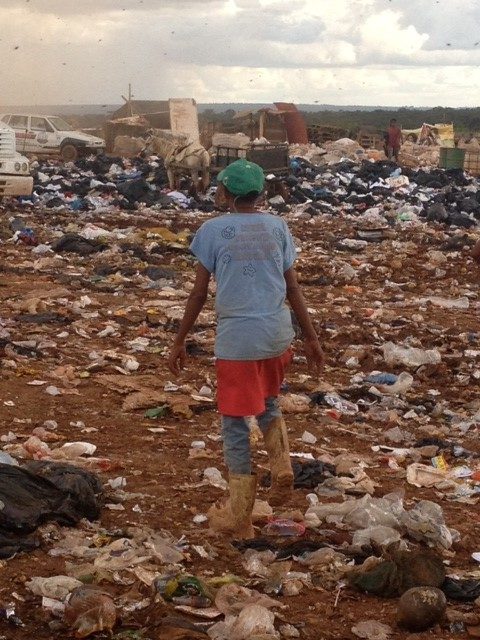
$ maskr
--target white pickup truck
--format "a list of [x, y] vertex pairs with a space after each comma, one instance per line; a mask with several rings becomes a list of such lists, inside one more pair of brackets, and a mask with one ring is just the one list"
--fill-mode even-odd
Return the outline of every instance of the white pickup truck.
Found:
[[0, 120], [9, 125], [15, 132], [17, 143], [17, 148], [21, 153], [39, 155], [60, 155], [65, 162], [74, 161], [81, 155], [102, 152], [105, 148], [105, 143], [103, 139], [76, 130], [62, 118], [55, 116], [12, 113], [0, 114]]
[[9, 127], [0, 121], [0, 198], [3, 196], [30, 196], [33, 188], [33, 179], [29, 173], [29, 162], [27, 158], [16, 152], [16, 145], [15, 132]]

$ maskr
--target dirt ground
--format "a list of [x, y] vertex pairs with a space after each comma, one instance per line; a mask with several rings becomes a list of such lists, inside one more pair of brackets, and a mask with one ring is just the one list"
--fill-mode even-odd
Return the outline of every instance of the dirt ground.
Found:
[[[42, 242], [51, 240], [53, 231], [92, 222], [108, 229], [126, 228], [134, 239], [129, 250], [105, 252], [86, 257], [65, 254], [61, 257], [32, 255], [32, 247], [0, 243], [0, 327], [15, 341], [34, 341], [41, 353], [36, 357], [16, 355], [0, 345], [0, 436], [15, 431], [20, 441], [48, 419], [58, 421], [57, 433], [66, 441], [84, 440], [97, 445], [96, 455], [111, 461], [98, 471], [103, 481], [124, 475], [128, 492], [143, 494], [124, 503], [124, 511], [103, 510], [99, 526], [107, 531], [145, 524], [194, 545], [208, 545], [216, 557], [203, 560], [189, 545], [184, 568], [198, 577], [233, 573], [262, 591], [262, 580], [250, 577], [242, 566], [242, 555], [226, 539], [208, 533], [208, 523], [196, 525], [194, 519], [225, 493], [210, 486], [195, 487], [207, 466], [215, 466], [227, 477], [219, 435], [219, 419], [214, 403], [193, 403], [193, 417], [170, 414], [153, 420], [145, 418], [143, 409], [127, 412], [122, 409], [123, 396], [99, 380], [106, 374], [116, 374], [117, 361], [107, 358], [102, 368], [88, 371], [92, 351], [117, 350], [119, 354], [132, 353], [126, 343], [138, 338], [148, 338], [147, 350], [133, 353], [141, 367], [128, 378], [147, 375], [157, 376], [160, 390], [172, 378], [165, 359], [176, 325], [183, 292], [191, 286], [194, 264], [186, 251], [166, 246], [150, 262], [176, 271], [176, 281], [169, 299], [145, 277], [137, 274], [147, 265], [133, 246], [146, 248], [151, 240], [146, 231], [165, 224], [165, 220], [152, 214], [83, 214], [76, 217], [51, 211], [26, 216]], [[445, 253], [448, 262], [433, 266], [427, 252], [442, 250], [448, 235], [443, 227], [399, 227], [383, 242], [370, 244], [362, 254], [337, 251], [337, 240], [356, 235], [351, 221], [321, 216], [313, 221], [288, 221], [301, 249], [296, 267], [326, 353], [327, 364], [320, 381], [305, 369], [299, 342], [295, 343], [296, 357], [287, 379], [289, 393], [306, 393], [328, 384], [341, 394], [354, 374], [379, 370], [400, 373], [404, 368], [385, 366], [381, 349], [383, 343], [410, 340], [412, 345], [441, 351], [442, 364], [411, 371], [416, 381], [406, 397], [410, 409], [434, 401], [455, 414], [474, 415], [479, 399], [478, 356], [465, 356], [465, 350], [480, 351], [478, 269], [468, 257], [468, 249]], [[319, 454], [355, 453], [367, 461], [366, 473], [377, 482], [376, 497], [403, 488], [407, 507], [424, 498], [441, 503], [447, 525], [459, 531], [462, 539], [445, 556], [450, 572], [474, 571], [478, 566], [469, 556], [480, 549], [478, 506], [447, 499], [434, 489], [417, 488], [406, 483], [404, 459], [396, 470], [389, 467], [385, 456], [372, 453], [372, 445], [385, 443], [384, 431], [398, 424], [418, 438], [438, 435], [479, 454], [478, 425], [464, 435], [454, 427], [448, 413], [417, 412], [415, 417], [404, 418], [407, 408], [386, 422], [370, 420], [362, 409], [356, 416], [336, 416], [324, 406], [314, 406], [307, 412], [286, 415], [292, 451]], [[396, 601], [362, 594], [347, 587], [338, 595], [336, 586], [323, 586], [319, 576], [316, 589], [304, 589], [298, 596], [278, 598], [285, 605], [278, 617], [298, 627], [303, 639], [354, 638], [351, 629], [358, 621], [373, 619], [393, 626], [393, 638], [468, 638], [466, 633], [451, 633], [448, 621], [424, 633], [411, 634], [396, 627]], [[25, 627], [16, 629], [0, 619], [0, 636], [12, 640], [64, 638], [69, 636], [41, 606], [41, 600], [26, 589], [25, 582], [32, 577], [65, 574], [67, 559], [49, 556], [54, 539], [32, 553], [22, 553], [0, 565], [0, 607], [13, 603]], [[215, 377], [212, 355], [214, 324], [212, 297], [190, 342], [195, 352], [177, 383], [197, 392], [204, 384], [213, 388]], [[114, 638], [166, 639], [162, 619], [177, 614], [171, 605], [156, 603], [140, 611], [122, 614]], [[470, 308], [448, 310], [417, 301], [430, 295], [457, 298], [468, 294]], [[128, 586], [105, 581], [101, 586], [117, 597], [130, 592], [134, 601], [150, 596], [149, 588], [141, 585]], [[174, 213], [168, 220], [171, 230], [196, 229], [204, 217]], [[53, 322], [27, 323], [22, 315], [36, 311], [60, 314]], [[195, 440], [206, 441], [209, 458], [189, 459], [190, 444]], [[285, 510], [306, 510], [308, 489], [300, 489]], [[351, 264], [359, 275], [352, 281], [341, 280], [336, 269], [340, 262]], [[254, 456], [260, 476], [268, 464], [260, 442]], [[354, 345], [361, 347], [360, 365], [351, 369], [346, 363]], [[43, 386], [28, 385], [36, 379], [58, 387], [63, 394], [50, 397]], [[0, 219], [1, 238], [9, 238], [7, 211]], [[318, 437], [314, 446], [300, 440], [305, 429]], [[115, 331], [103, 338], [97, 333], [113, 322]], [[478, 466], [478, 460], [461, 458], [451, 463]], [[44, 299], [34, 311], [24, 301]], [[471, 605], [451, 604], [458, 611], [471, 611]], [[87, 295], [92, 304], [71, 306]], [[154, 306], [157, 299], [170, 300], [170, 306]], [[339, 536], [350, 542], [352, 532], [340, 531]], [[306, 536], [317, 541], [322, 534], [311, 531]], [[67, 291], [53, 298], [50, 293], [61, 288]], [[163, 434], [147, 430], [163, 426]], [[266, 490], [259, 487], [259, 497], [266, 498]], [[106, 275], [105, 265], [117, 268]]]

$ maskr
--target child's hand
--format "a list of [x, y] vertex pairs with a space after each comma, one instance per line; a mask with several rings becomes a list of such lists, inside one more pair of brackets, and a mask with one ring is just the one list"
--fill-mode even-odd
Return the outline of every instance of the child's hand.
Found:
[[170, 370], [174, 375], [178, 376], [180, 372], [185, 366], [187, 356], [186, 352], [185, 343], [178, 344], [174, 344], [170, 352], [168, 360], [168, 366]]
[[325, 357], [317, 337], [310, 339], [304, 339], [304, 350], [307, 361], [308, 369], [311, 370], [315, 370], [316, 368], [317, 373], [321, 373], [324, 367], [325, 361]]

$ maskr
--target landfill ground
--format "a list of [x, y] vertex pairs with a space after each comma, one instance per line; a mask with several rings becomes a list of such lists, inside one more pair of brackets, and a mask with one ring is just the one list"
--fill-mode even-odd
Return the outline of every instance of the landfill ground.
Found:
[[[186, 249], [166, 245], [155, 257], [155, 265], [175, 271], [175, 282], [151, 281], [139, 274], [148, 265], [131, 250], [124, 253], [111, 250], [84, 257], [68, 254], [34, 255], [30, 246], [5, 242], [0, 245], [0, 319], [11, 341], [34, 341], [41, 353], [34, 358], [4, 347], [0, 370], [0, 434], [14, 431], [20, 443], [47, 420], [56, 420], [61, 442], [88, 441], [97, 446], [96, 456], [110, 460], [91, 467], [104, 480], [125, 476], [125, 491], [142, 495], [124, 500], [122, 511], [103, 508], [100, 523], [79, 525], [75, 531], [89, 541], [101, 528], [107, 532], [133, 525], [163, 530], [188, 544], [183, 570], [200, 577], [234, 574], [262, 592], [263, 579], [250, 576], [242, 565], [242, 555], [223, 537], [208, 532], [208, 523], [194, 524], [194, 515], [203, 514], [226, 493], [209, 485], [199, 486], [205, 468], [215, 466], [227, 477], [219, 435], [219, 417], [213, 402], [191, 399], [192, 417], [171, 412], [152, 420], [145, 417], [145, 408], [126, 412], [121, 406], [126, 397], [100, 379], [103, 375], [119, 375], [119, 361], [108, 355], [92, 369], [92, 351], [134, 355], [140, 366], [123, 379], [155, 376], [161, 391], [169, 380], [189, 388], [164, 393], [175, 402], [175, 394], [194, 395], [205, 385], [213, 389], [215, 377], [212, 355], [214, 330], [213, 295], [189, 342], [196, 350], [179, 380], [173, 380], [165, 360], [193, 273], [193, 262]], [[406, 406], [390, 413], [387, 421], [369, 419], [363, 410], [354, 416], [336, 414], [324, 406], [311, 406], [306, 413], [286, 413], [292, 451], [334, 456], [347, 451], [365, 461], [367, 476], [376, 482], [375, 497], [400, 489], [405, 491], [405, 506], [413, 506], [417, 500], [430, 499], [441, 504], [448, 527], [459, 530], [462, 539], [443, 555], [452, 574], [479, 571], [470, 554], [480, 550], [478, 505], [447, 498], [437, 489], [416, 488], [406, 482], [406, 460], [390, 466], [388, 455], [371, 451], [371, 446], [387, 444], [383, 432], [398, 425], [416, 438], [437, 437], [453, 441], [479, 455], [478, 424], [464, 434], [453, 427], [447, 414], [432, 415], [430, 403], [444, 403], [450, 412], [468, 417], [479, 411], [480, 379], [472, 374], [479, 369], [479, 267], [470, 259], [468, 246], [446, 253], [446, 264], [431, 264], [428, 252], [443, 251], [444, 242], [456, 232], [439, 224], [398, 224], [384, 241], [370, 243], [364, 252], [339, 251], [336, 242], [356, 234], [351, 220], [321, 214], [311, 220], [286, 219], [301, 249], [297, 263], [299, 278], [326, 354], [326, 368], [320, 379], [306, 371], [299, 342], [295, 342], [296, 359], [287, 377], [288, 393], [303, 394], [331, 386], [338, 394], [351, 387], [351, 376], [376, 370], [399, 374], [405, 367], [385, 365], [380, 346], [389, 341], [440, 350], [442, 362], [411, 370], [415, 383], [405, 396]], [[298, 596], [274, 596], [287, 608], [278, 610], [277, 620], [295, 625], [304, 639], [355, 638], [351, 627], [362, 620], [377, 620], [392, 626], [392, 638], [468, 638], [468, 632], [452, 633], [448, 621], [416, 635], [396, 627], [397, 598], [384, 599], [330, 583], [318, 568], [312, 570], [314, 587], [305, 586]], [[41, 598], [30, 593], [24, 584], [33, 576], [65, 575], [67, 558], [48, 555], [66, 530], [47, 524], [51, 535], [38, 550], [1, 562], [0, 605], [13, 604], [25, 627], [17, 628], [0, 619], [0, 638], [11, 640], [66, 638], [69, 634], [41, 605]], [[90, 222], [110, 230], [134, 227], [134, 244], [143, 248], [155, 237], [144, 232], [159, 227], [193, 232], [209, 214], [152, 212], [68, 213], [53, 210], [22, 213], [42, 243], [52, 240], [51, 230], [80, 229]], [[172, 605], [157, 601], [133, 613], [119, 610], [119, 620], [112, 637], [149, 639], [189, 636], [162, 630], [164, 616], [179, 616]], [[101, 585], [116, 598], [126, 595], [131, 604], [149, 598], [152, 590], [137, 580], [121, 585], [114, 577]], [[418, 300], [429, 296], [452, 298], [469, 297], [470, 307], [448, 310]], [[322, 524], [331, 534], [306, 532], [313, 541], [324, 535], [336, 546], [351, 541], [352, 531]], [[306, 511], [308, 489], [299, 489], [283, 511]], [[208, 451], [205, 457], [189, 458], [192, 441], [204, 440]], [[358, 275], [350, 281], [337, 275], [339, 263], [352, 264]], [[254, 457], [260, 477], [268, 466], [259, 441]], [[8, 210], [0, 218], [1, 238], [10, 238]], [[25, 314], [57, 313], [46, 322], [26, 321]], [[446, 453], [447, 463], [478, 466], [478, 460], [453, 460]], [[129, 341], [144, 337], [144, 351], [133, 351]], [[318, 438], [313, 446], [300, 441], [305, 430]], [[202, 559], [191, 545], [204, 546], [210, 557]], [[448, 604], [457, 611], [472, 611], [472, 605]], [[60, 389], [60, 395], [52, 396], [45, 392], [50, 384]], [[360, 354], [358, 366], [346, 364], [348, 358]], [[320, 497], [320, 501], [340, 502], [342, 497]], [[114, 327], [110, 335], [97, 336], [107, 326]], [[417, 407], [414, 417], [403, 418], [404, 414]], [[266, 499], [267, 491], [259, 487], [259, 497]], [[295, 571], [309, 570], [293, 562]]]

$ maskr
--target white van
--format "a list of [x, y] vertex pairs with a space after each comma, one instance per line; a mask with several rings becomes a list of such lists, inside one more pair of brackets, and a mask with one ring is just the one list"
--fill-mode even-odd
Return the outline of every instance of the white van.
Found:
[[30, 196], [33, 188], [33, 179], [29, 174], [29, 163], [27, 158], [16, 152], [15, 133], [12, 129], [0, 121], [0, 198], [4, 196]]
[[15, 132], [17, 143], [17, 150], [22, 153], [40, 155], [60, 155], [65, 162], [74, 161], [80, 156], [103, 151], [106, 143], [100, 138], [86, 134], [73, 128], [62, 118], [54, 116], [9, 113], [0, 115], [0, 120], [9, 125]]

